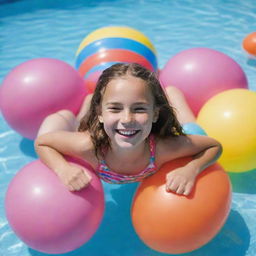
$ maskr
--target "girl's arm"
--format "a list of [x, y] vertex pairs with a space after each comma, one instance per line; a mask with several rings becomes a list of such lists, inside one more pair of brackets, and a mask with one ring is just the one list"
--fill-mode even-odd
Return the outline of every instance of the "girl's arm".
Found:
[[48, 133], [43, 135], [39, 137], [35, 140], [35, 149], [40, 158], [44, 164], [54, 171], [61, 180], [71, 191], [78, 190], [88, 185], [91, 179], [90, 175], [85, 171], [83, 169], [73, 165], [69, 164], [64, 157], [64, 155], [75, 156], [73, 157], [83, 158], [86, 153], [89, 149], [90, 142], [84, 134], [76, 132], [58, 131], [59, 132]]
[[178, 194], [188, 195], [191, 191], [194, 185], [196, 177], [207, 167], [217, 161], [222, 152], [222, 148], [221, 144], [217, 141], [211, 138], [206, 136], [192, 135], [186, 136], [180, 136], [174, 144], [176, 148], [176, 152], [175, 154], [176, 158], [188, 156], [192, 156], [192, 160], [188, 164], [183, 167], [177, 169], [167, 174], [167, 178], [166, 187], [168, 191], [176, 192]]

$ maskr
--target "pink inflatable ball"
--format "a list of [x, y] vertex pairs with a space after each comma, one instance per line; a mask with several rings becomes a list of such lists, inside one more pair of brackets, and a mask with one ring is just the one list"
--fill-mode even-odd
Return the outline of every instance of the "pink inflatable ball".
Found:
[[66, 109], [70, 110], [74, 113], [77, 113], [82, 102], [87, 93], [86, 92], [84, 82], [76, 70], [68, 64], [60, 60], [48, 58], [39, 58], [24, 62], [15, 68], [6, 76], [0, 89], [0, 108], [7, 123], [16, 131], [26, 138], [33, 139], [36, 137], [39, 127], [45, 117], [50, 114], [62, 109]]
[[46, 253], [59, 254], [71, 251], [81, 246], [89, 240], [97, 230], [102, 219], [104, 208], [104, 197], [102, 185], [99, 179], [94, 173], [89, 166], [84, 165], [93, 177], [89, 186], [78, 192], [71, 192], [59, 181], [58, 177], [39, 160], [37, 160], [25, 166], [25, 167], [18, 172], [9, 185], [6, 196], [5, 203], [6, 216], [10, 225], [18, 237], [31, 248]]
[[191, 49], [185, 50], [179, 53], [170, 59], [161, 71], [159, 78], [164, 87], [171, 85], [177, 87], [183, 91], [190, 106], [195, 115], [197, 115], [199, 111], [206, 101], [213, 96], [225, 90], [236, 88], [248, 88], [246, 75], [240, 66], [231, 58], [225, 54], [215, 50], [207, 48], [193, 48]]

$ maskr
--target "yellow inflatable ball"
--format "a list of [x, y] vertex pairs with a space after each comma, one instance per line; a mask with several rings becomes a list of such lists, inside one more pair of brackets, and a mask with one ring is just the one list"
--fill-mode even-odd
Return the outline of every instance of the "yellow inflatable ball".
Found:
[[223, 146], [223, 153], [218, 162], [228, 171], [233, 172], [244, 172], [256, 168], [256, 92], [245, 89], [231, 89], [218, 94], [213, 97], [208, 101], [205, 104], [201, 109], [198, 115], [197, 121], [205, 130], [209, 136], [218, 140]]

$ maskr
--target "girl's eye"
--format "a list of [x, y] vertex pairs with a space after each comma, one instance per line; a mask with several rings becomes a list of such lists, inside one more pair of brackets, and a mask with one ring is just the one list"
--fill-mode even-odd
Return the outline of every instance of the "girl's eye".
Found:
[[136, 113], [137, 112], [145, 112], [146, 110], [147, 109], [142, 107], [138, 107], [134, 109]]
[[116, 107], [110, 107], [107, 109], [113, 112], [117, 112], [121, 110], [120, 108]]

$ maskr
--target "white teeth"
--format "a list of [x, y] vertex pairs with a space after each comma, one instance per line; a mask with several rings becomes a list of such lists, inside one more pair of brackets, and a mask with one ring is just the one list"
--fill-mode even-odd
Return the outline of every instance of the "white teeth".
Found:
[[138, 132], [135, 130], [130, 131], [129, 129], [129, 131], [117, 130], [119, 134], [127, 136], [135, 135], [134, 134]]

